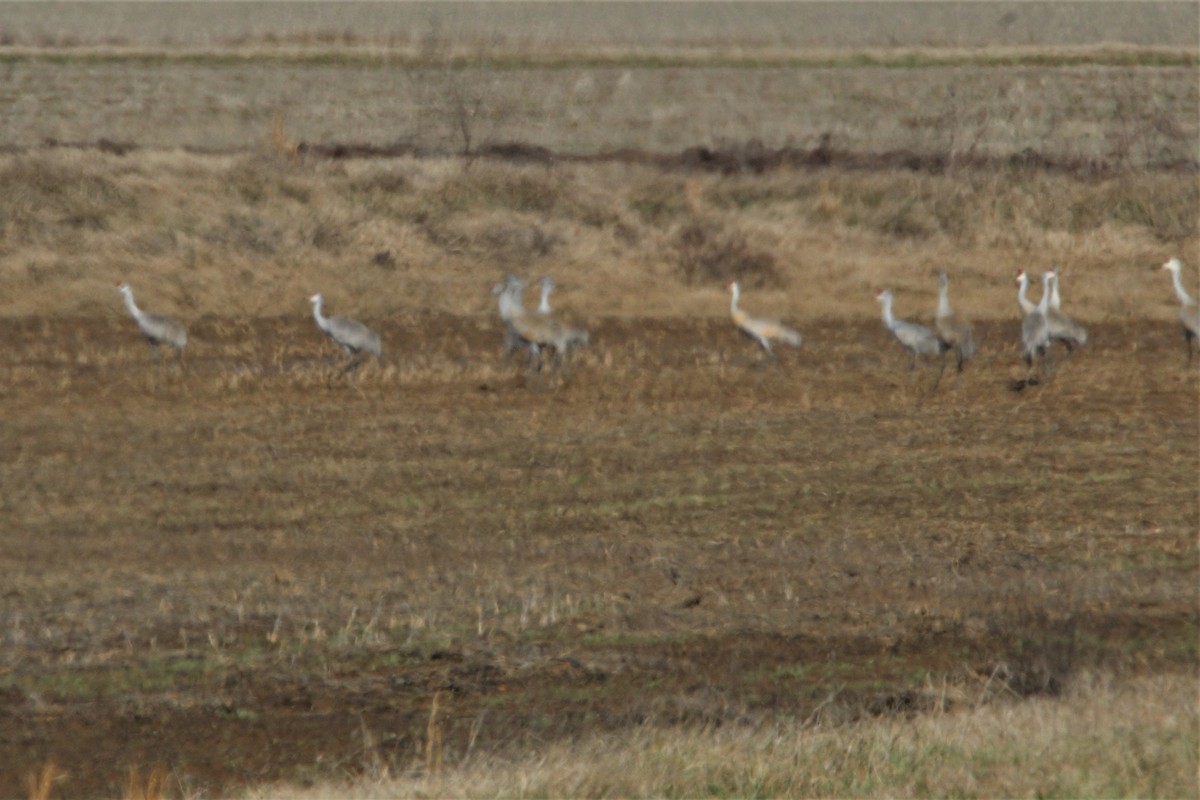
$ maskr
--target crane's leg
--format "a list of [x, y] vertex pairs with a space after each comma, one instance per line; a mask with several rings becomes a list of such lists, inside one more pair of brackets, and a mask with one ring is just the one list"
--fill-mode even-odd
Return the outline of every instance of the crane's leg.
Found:
[[764, 340], [760, 342], [766, 356], [766, 361], [760, 361], [760, 370], [767, 362], [773, 367], [777, 367], [778, 365], [777, 359], [768, 341]]
[[936, 390], [943, 376], [946, 365], [946, 358], [944, 354], [939, 360], [939, 369], [935, 378], [932, 389]]
[[335, 379], [344, 377], [354, 372], [360, 367], [364, 360], [362, 353], [353, 355], [347, 364], [340, 370], [336, 372], [331, 372], [327, 380], [327, 386], [332, 387]]
[[543, 367], [544, 357], [540, 346], [535, 343], [530, 343], [529, 348], [529, 363], [530, 371], [534, 373], [540, 373]]
[[1032, 385], [1037, 383], [1037, 378], [1035, 377], [1034, 356], [1039, 352], [1036, 347], [1032, 350], [1026, 349], [1024, 352], [1024, 360], [1026, 367], [1026, 372], [1025, 385]]

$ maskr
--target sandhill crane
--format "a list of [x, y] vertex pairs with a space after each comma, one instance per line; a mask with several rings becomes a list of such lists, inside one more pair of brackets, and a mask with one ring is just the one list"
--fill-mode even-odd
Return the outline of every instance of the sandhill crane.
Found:
[[187, 331], [181, 324], [167, 317], [144, 312], [135, 304], [131, 287], [123, 282], [118, 285], [118, 290], [123, 296], [127, 308], [137, 323], [138, 327], [156, 355], [161, 344], [172, 346], [181, 356], [187, 342]]
[[1069, 353], [1077, 345], [1081, 346], [1087, 343], [1087, 330], [1061, 311], [1061, 296], [1059, 292], [1059, 278], [1058, 269], [1056, 265], [1052, 271], [1047, 271], [1044, 276], [1048, 283], [1049, 289], [1048, 302], [1045, 313], [1051, 341], [1063, 341]]
[[551, 277], [545, 276], [539, 280], [541, 288], [540, 300], [537, 312], [543, 316], [551, 314], [551, 310], [549, 302], [549, 297], [556, 285]]
[[801, 335], [796, 331], [775, 320], [752, 317], [739, 308], [740, 286], [736, 281], [729, 283], [731, 295], [730, 315], [733, 323], [743, 334], [757, 342], [774, 363], [776, 358], [771, 346], [772, 339], [794, 347], [799, 347], [801, 343]]
[[1200, 345], [1200, 309], [1195, 301], [1184, 288], [1181, 275], [1181, 263], [1179, 258], [1173, 257], [1162, 265], [1161, 269], [1167, 270], [1171, 273], [1174, 290], [1181, 305], [1179, 316], [1185, 338], [1185, 342], [1187, 349], [1187, 362], [1190, 366], [1192, 358], [1193, 341]]
[[[910, 370], [916, 368], [918, 356], [940, 356], [949, 348], [933, 331], [924, 326], [895, 318], [892, 311], [893, 295], [890, 289], [884, 289], [877, 292], [876, 299], [882, 304], [882, 319], [887, 328], [901, 345], [912, 354]], [[939, 382], [945, 363], [943, 359], [938, 375]]]
[[347, 365], [341, 372], [345, 373], [356, 369], [362, 362], [363, 354], [370, 354], [379, 357], [381, 353], [380, 337], [360, 322], [343, 316], [325, 317], [322, 313], [323, 297], [319, 292], [308, 298], [313, 308], [313, 315], [318, 327], [338, 344], [351, 358]]
[[965, 363], [976, 353], [976, 345], [973, 330], [969, 323], [955, 315], [951, 309], [948, 298], [948, 275], [941, 271], [938, 276], [939, 295], [935, 323], [937, 335], [947, 347], [955, 351], [957, 358], [957, 369], [961, 373]]
[[[1049, 286], [1051, 273], [1047, 272], [1043, 276], [1043, 293], [1039, 304], [1023, 316], [1021, 332], [1024, 358], [1027, 368], [1032, 369], [1034, 357], [1038, 357], [1040, 366], [1048, 376], [1052, 368], [1052, 353], [1049, 327], [1046, 316], [1050, 295]], [[1022, 294], [1027, 287], [1028, 278], [1025, 272], [1021, 271], [1016, 278]]]
[[542, 347], [554, 348], [556, 365], [560, 365], [574, 347], [587, 345], [590, 340], [586, 331], [565, 324], [549, 315], [530, 314], [524, 308], [520, 298], [525, 282], [516, 276], [510, 276], [494, 287], [493, 292], [499, 299], [499, 312], [502, 319], [521, 343], [529, 347], [535, 370], [540, 370], [542, 366]]

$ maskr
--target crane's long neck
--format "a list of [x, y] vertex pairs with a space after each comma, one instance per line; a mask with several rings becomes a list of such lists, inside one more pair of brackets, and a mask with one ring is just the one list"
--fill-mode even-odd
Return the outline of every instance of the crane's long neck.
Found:
[[505, 288], [499, 295], [499, 312], [503, 320], [509, 321], [525, 312], [521, 305], [518, 294], [520, 290], [516, 285], [512, 285]]
[[1018, 302], [1024, 313], [1029, 313], [1036, 307], [1028, 299], [1027, 294], [1029, 283], [1027, 275], [1022, 274], [1019, 279]]
[[886, 326], [890, 329], [894, 327], [895, 321], [892, 309], [892, 298], [889, 296], [885, 296], [881, 299], [882, 307], [882, 319]]
[[1048, 309], [1050, 301], [1050, 294], [1051, 276], [1044, 273], [1042, 280], [1042, 296], [1036, 309], [1044, 315]]
[[948, 296], [948, 283], [944, 280], [939, 283], [939, 290], [937, 312], [937, 316], [949, 316], [951, 312]]
[[322, 313], [323, 298], [318, 298], [313, 301], [313, 315], [317, 325], [323, 330], [326, 330], [328, 326], [328, 320]]
[[735, 285], [731, 287], [731, 302], [730, 307], [731, 315], [736, 317], [739, 313], [738, 305], [740, 292], [739, 286]]
[[1058, 310], [1061, 306], [1061, 298], [1059, 290], [1059, 277], [1057, 271], [1051, 274], [1049, 306]]
[[1176, 294], [1182, 305], [1187, 306], [1191, 306], [1197, 304], [1190, 296], [1185, 289], [1182, 282], [1181, 271], [1177, 269], [1171, 270], [1174, 289]]
[[126, 290], [122, 292], [126, 307], [134, 318], [140, 321], [143, 317], [143, 313], [137, 306], [134, 301], [131, 291]]
[[541, 288], [541, 293], [538, 311], [541, 314], [549, 314], [550, 312], [549, 298], [552, 288], [550, 284], [544, 283]]

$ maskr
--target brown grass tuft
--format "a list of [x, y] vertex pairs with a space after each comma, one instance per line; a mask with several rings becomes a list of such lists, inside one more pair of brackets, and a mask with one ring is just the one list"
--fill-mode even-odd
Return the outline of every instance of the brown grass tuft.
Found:
[[747, 288], [778, 288], [783, 284], [772, 252], [751, 246], [741, 231], [716, 228], [712, 219], [694, 221], [686, 224], [675, 234], [676, 262], [678, 271], [684, 283], [690, 286], [721, 286], [732, 280], [738, 280]]

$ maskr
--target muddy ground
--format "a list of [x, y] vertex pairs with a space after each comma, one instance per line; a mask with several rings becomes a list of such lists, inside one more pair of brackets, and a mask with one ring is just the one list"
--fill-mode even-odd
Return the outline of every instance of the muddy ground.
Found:
[[24, 795], [27, 775], [51, 761], [64, 774], [54, 791], [71, 796], [120, 796], [132, 767], [165, 769], [170, 793], [215, 794], [269, 780], [305, 781], [365, 771], [423, 769], [438, 737], [445, 762], [651, 721], [720, 725], [790, 718], [799, 726], [1060, 690], [1082, 671], [1193, 670], [1197, 656], [1198, 370], [1187, 367], [1177, 325], [1143, 322], [1094, 326], [1086, 349], [1059, 356], [1052, 381], [1020, 389], [1015, 320], [978, 324], [984, 348], [961, 376], [907, 368], [906, 357], [874, 320], [799, 323], [806, 342], [768, 367], [725, 320], [590, 320], [593, 345], [558, 375], [534, 376], [500, 351], [500, 332], [492, 318], [411, 315], [371, 321], [385, 339], [384, 357], [347, 379], [334, 374], [341, 358], [306, 318], [195, 321], [187, 359], [156, 363], [126, 318], [26, 318], [0, 321], [0, 516], [3, 520], [0, 686], [0, 796]]

